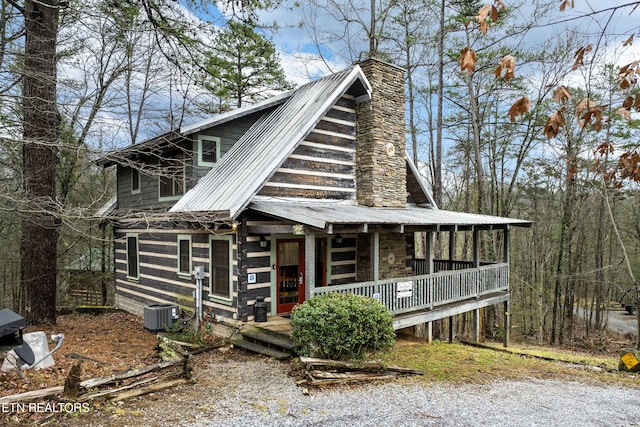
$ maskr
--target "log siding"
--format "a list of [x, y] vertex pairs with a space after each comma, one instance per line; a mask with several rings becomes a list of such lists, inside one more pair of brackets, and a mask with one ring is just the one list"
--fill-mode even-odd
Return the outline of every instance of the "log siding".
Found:
[[[238, 298], [238, 272], [237, 247], [234, 237], [232, 246], [233, 254], [232, 292], [233, 300], [226, 304], [210, 299], [210, 270], [209, 237], [213, 234], [204, 230], [188, 229], [175, 230], [163, 229], [116, 229], [114, 233], [115, 273], [116, 291], [120, 297], [129, 300], [129, 305], [145, 306], [162, 303], [175, 304], [190, 314], [195, 311], [195, 302], [193, 296], [196, 287], [194, 279], [178, 272], [178, 236], [190, 235], [192, 244], [191, 253], [193, 266], [205, 266], [205, 278], [203, 282], [203, 310], [211, 309], [217, 313], [230, 318], [236, 315], [236, 309]], [[125, 236], [134, 232], [137, 233], [139, 250], [139, 279], [127, 279], [127, 268]], [[227, 230], [227, 235], [233, 231]]]
[[356, 147], [355, 114], [355, 98], [345, 95], [336, 104], [320, 121], [307, 137], [298, 146], [264, 186], [258, 194], [262, 196], [328, 199], [355, 199], [356, 186], [355, 179], [355, 151]]

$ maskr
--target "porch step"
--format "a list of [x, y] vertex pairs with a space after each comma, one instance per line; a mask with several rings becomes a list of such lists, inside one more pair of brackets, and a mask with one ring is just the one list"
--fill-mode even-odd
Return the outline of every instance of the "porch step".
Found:
[[291, 358], [293, 356], [291, 354], [253, 342], [244, 339], [236, 336], [229, 341], [235, 346], [242, 348], [246, 350], [265, 355], [274, 358], [278, 360], [283, 360]]
[[290, 337], [284, 334], [266, 330], [250, 325], [244, 325], [240, 332], [242, 336], [247, 338], [252, 341], [266, 344], [270, 347], [277, 347], [288, 352], [293, 352], [295, 345]]

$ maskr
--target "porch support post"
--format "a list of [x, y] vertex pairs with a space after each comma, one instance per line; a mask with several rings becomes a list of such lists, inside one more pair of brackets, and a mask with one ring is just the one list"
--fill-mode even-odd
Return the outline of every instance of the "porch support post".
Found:
[[480, 259], [479, 248], [480, 244], [479, 239], [479, 231], [475, 226], [473, 229], [473, 264], [474, 268], [478, 268], [480, 266], [480, 262], [479, 257]]
[[510, 301], [508, 300], [504, 302], [504, 335], [503, 348], [507, 348], [509, 343], [510, 319]]
[[449, 266], [449, 270], [453, 270], [453, 263], [455, 256], [455, 233], [457, 230], [457, 225], [455, 228], [450, 230], [449, 233], [449, 248], [448, 252]]
[[449, 332], [448, 330], [449, 336], [449, 343], [453, 343], [454, 342], [455, 330], [455, 325], [454, 321], [455, 317], [453, 316], [449, 316]]
[[371, 265], [372, 279], [375, 283], [379, 281], [379, 267], [380, 247], [379, 232], [375, 231], [371, 236]]
[[473, 342], [475, 343], [479, 343], [480, 339], [480, 310], [478, 309], [474, 309], [473, 312]]
[[509, 227], [508, 225], [504, 227], [503, 234], [503, 241], [504, 252], [503, 256], [505, 264], [510, 262], [510, 245], [509, 247], [510, 233]]
[[417, 337], [422, 338], [430, 345], [433, 341], [433, 331], [432, 326], [433, 322], [424, 322], [426, 323], [421, 323], [413, 327], [414, 331], [414, 335]]
[[426, 248], [426, 269], [425, 274], [432, 274], [434, 271], [433, 267], [434, 251], [434, 232], [428, 231], [426, 234], [426, 240], [425, 244]]
[[313, 297], [315, 289], [315, 276], [316, 278], [315, 269], [315, 233], [308, 231], [305, 234], [305, 276], [305, 301]]

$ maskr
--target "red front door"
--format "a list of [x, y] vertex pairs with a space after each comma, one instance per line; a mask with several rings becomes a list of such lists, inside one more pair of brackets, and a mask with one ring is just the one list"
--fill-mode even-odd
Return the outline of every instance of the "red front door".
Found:
[[305, 299], [305, 268], [304, 239], [279, 239], [277, 242], [277, 279], [276, 283], [277, 289], [277, 314], [285, 314], [290, 312], [296, 304], [303, 303]]

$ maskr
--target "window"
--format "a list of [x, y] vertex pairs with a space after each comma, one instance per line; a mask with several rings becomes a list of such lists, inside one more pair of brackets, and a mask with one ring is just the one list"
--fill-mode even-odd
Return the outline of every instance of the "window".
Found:
[[192, 262], [191, 249], [192, 247], [191, 236], [185, 235], [179, 235], [178, 238], [178, 274], [180, 275], [191, 276], [192, 268]]
[[220, 156], [220, 138], [211, 136], [201, 135], [198, 138], [198, 166], [212, 166], [219, 160]]
[[161, 175], [159, 179], [159, 193], [160, 199], [176, 199], [184, 194], [184, 179], [185, 175], [184, 170], [184, 157], [182, 153], [177, 153], [161, 160], [160, 165], [161, 171]]
[[140, 193], [140, 175], [139, 170], [135, 169], [136, 168], [131, 168], [131, 192], [132, 194], [136, 194]]
[[132, 279], [139, 279], [139, 261], [138, 238], [138, 234], [127, 234], [126, 237], [127, 270], [127, 278]]
[[211, 289], [210, 293], [213, 298], [221, 299], [227, 302], [232, 302], [232, 240], [231, 236], [212, 236], [210, 242], [210, 271]]

